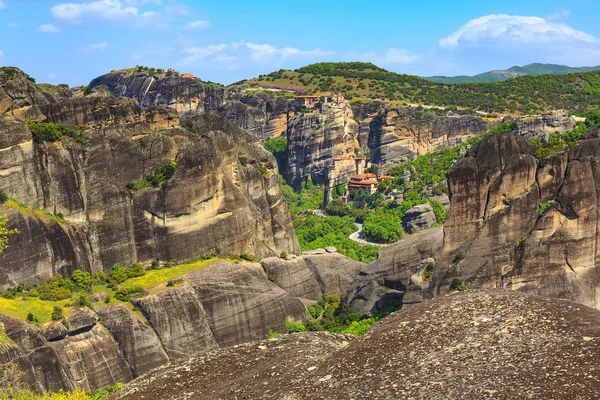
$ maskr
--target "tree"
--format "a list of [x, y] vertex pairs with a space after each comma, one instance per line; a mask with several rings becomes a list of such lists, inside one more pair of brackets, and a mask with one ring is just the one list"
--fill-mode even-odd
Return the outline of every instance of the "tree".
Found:
[[62, 308], [58, 306], [54, 306], [54, 307], [51, 318], [52, 318], [52, 321], [60, 321], [64, 319]]
[[90, 273], [79, 270], [75, 270], [72, 275], [71, 278], [75, 286], [75, 288], [81, 291], [86, 291], [91, 287], [92, 283], [92, 279]]
[[81, 293], [76, 304], [79, 307], [90, 307], [90, 309], [92, 305], [91, 300], [88, 294], [86, 293]]
[[14, 229], [9, 229], [6, 227], [8, 220], [7, 220], [5, 215], [4, 214], [0, 214], [0, 254], [2, 254], [6, 247], [8, 243], [8, 239], [10, 235], [16, 234], [19, 233], [18, 230]]

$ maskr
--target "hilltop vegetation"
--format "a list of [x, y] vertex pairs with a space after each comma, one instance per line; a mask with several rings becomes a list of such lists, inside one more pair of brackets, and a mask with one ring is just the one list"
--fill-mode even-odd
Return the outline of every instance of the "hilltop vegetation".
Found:
[[371, 99], [382, 99], [399, 102], [450, 107], [455, 107], [492, 112], [527, 113], [538, 113], [551, 109], [565, 109], [582, 112], [600, 106], [600, 71], [581, 72], [564, 75], [523, 76], [501, 82], [489, 83], [478, 83], [451, 85], [433, 82], [414, 76], [391, 72], [369, 63], [350, 62], [348, 63], [319, 63], [306, 66], [294, 71], [281, 70], [233, 85], [240, 88], [256, 87], [284, 89], [307, 93], [334, 92], [344, 92], [348, 98]]
[[565, 74], [600, 70], [600, 66], [590, 67], [571, 67], [563, 65], [551, 64], [534, 63], [523, 66], [514, 66], [505, 70], [495, 70], [472, 76], [466, 76], [466, 75], [450, 77], [446, 76], [440, 76], [426, 77], [425, 79], [433, 82], [450, 84], [471, 83], [488, 83], [502, 81], [512, 78], [525, 75]]

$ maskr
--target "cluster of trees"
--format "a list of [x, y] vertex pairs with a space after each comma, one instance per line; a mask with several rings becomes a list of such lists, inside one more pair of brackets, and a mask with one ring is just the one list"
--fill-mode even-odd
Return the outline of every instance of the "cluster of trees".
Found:
[[270, 140], [265, 141], [264, 145], [266, 149], [272, 153], [275, 157], [281, 168], [283, 160], [285, 160], [288, 143], [288, 141], [286, 137], [282, 135], [282, 136], [274, 138], [268, 139]]
[[325, 331], [358, 335], [363, 335], [374, 323], [397, 310], [394, 308], [390, 308], [378, 314], [374, 317], [357, 312], [351, 313], [347, 304], [342, 303], [342, 296], [325, 294], [319, 302], [309, 307], [308, 310], [310, 319], [306, 324], [302, 322], [287, 320], [286, 325], [289, 333]]
[[32, 134], [34, 142], [39, 143], [60, 141], [63, 136], [67, 136], [72, 138], [79, 143], [83, 143], [84, 139], [82, 134], [85, 128], [77, 126], [69, 126], [62, 124], [58, 124], [38, 122], [32, 122], [34, 121], [26, 123]]
[[600, 111], [593, 110], [583, 114], [586, 118], [585, 122], [578, 122], [574, 129], [561, 135], [557, 134], [558, 133], [551, 134], [547, 141], [543, 141], [541, 137], [535, 137], [532, 141], [537, 147], [535, 155], [537, 159], [541, 159], [549, 156], [557, 152], [562, 151], [567, 147], [571, 147], [575, 146], [577, 141], [581, 139], [584, 133], [594, 126], [600, 123]]
[[[394, 73], [378, 67], [373, 64], [356, 62], [340, 63], [327, 62], [309, 65], [295, 71], [296, 76], [303, 75], [300, 83], [306, 86], [315, 84], [322, 91], [343, 91], [355, 96], [360, 92], [367, 97], [450, 107], [460, 107], [491, 112], [536, 113], [551, 109], [564, 108], [577, 111], [585, 111], [600, 106], [600, 71], [581, 72], [564, 75], [521, 76], [500, 82], [486, 83], [471, 83], [451, 85], [429, 81], [416, 76]], [[294, 79], [290, 71], [281, 70], [266, 76], [272, 80], [285, 78]]]

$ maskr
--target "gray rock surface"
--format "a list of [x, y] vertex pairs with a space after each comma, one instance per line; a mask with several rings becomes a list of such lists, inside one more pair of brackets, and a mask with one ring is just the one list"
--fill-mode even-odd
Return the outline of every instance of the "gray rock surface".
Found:
[[410, 234], [431, 228], [436, 221], [436, 218], [432, 206], [427, 203], [416, 206], [408, 210], [402, 220], [402, 225], [405, 232]]
[[217, 348], [217, 343], [209, 325], [208, 317], [194, 290], [188, 284], [181, 287], [170, 288], [156, 294], [137, 299], [132, 299], [134, 303], [146, 317], [159, 338], [171, 360], [186, 359], [197, 353], [206, 352]]
[[[158, 367], [168, 363], [169, 359], [159, 338], [152, 328], [143, 321], [128, 308], [122, 304], [103, 307], [98, 307], [96, 310], [101, 319], [102, 324], [107, 328], [115, 339], [124, 358], [128, 363], [132, 376], [136, 377]], [[196, 329], [201, 330], [201, 326]], [[190, 347], [190, 351], [194, 350]]]
[[480, 399], [484, 398], [585, 399], [594, 398], [600, 388], [600, 383], [594, 378], [600, 371], [597, 361], [600, 356], [600, 312], [571, 302], [500, 291], [469, 292], [441, 297], [395, 313], [376, 324], [366, 335], [354, 339], [340, 335], [317, 333], [289, 335], [277, 339], [226, 349], [158, 370], [133, 382], [117, 393], [113, 398], [132, 400], [152, 398], [179, 399], [184, 396], [204, 398], [316, 399], [378, 399], [409, 398]]

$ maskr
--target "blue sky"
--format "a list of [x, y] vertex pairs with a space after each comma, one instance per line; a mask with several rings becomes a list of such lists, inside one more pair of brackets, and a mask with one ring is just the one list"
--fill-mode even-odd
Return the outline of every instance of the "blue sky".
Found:
[[369, 61], [393, 71], [424, 76], [470, 74], [534, 62], [560, 63], [573, 66], [600, 65], [600, 26], [597, 21], [600, 4], [593, 0], [466, 1], [455, 2], [436, 0], [406, 1], [401, 0], [369, 2], [348, 0], [304, 1], [298, 2], [230, 0], [211, 1], [165, 0], [0, 0], [0, 64], [20, 67], [40, 82], [86, 84], [93, 78], [111, 70], [134, 66], [138, 64], [190, 72], [202, 78], [227, 84], [282, 68], [295, 68], [317, 61]]

